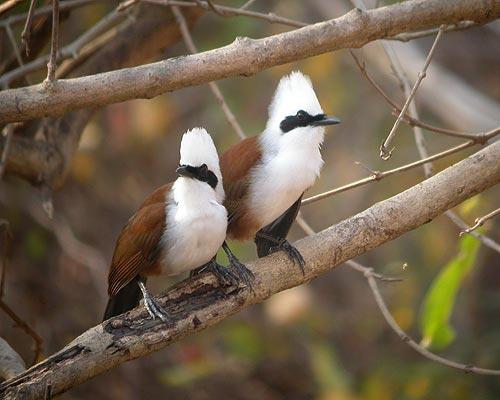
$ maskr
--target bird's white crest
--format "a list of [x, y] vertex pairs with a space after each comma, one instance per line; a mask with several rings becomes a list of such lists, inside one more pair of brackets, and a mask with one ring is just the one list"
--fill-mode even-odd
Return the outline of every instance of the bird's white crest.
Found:
[[218, 153], [212, 138], [204, 128], [194, 128], [185, 132], [181, 140], [180, 153], [180, 164], [196, 167], [206, 164], [211, 171], [217, 176], [218, 182], [216, 189], [218, 199], [222, 203], [224, 196], [222, 181], [222, 175], [220, 170]]
[[269, 118], [265, 129], [259, 139], [262, 151], [262, 164], [253, 171], [253, 184], [250, 191], [251, 203], [262, 227], [272, 222], [285, 211], [300, 197], [303, 192], [313, 185], [320, 172], [323, 163], [320, 151], [320, 146], [323, 141], [325, 130], [323, 126], [312, 126], [298, 127], [285, 133], [280, 129], [280, 124], [287, 116], [296, 115], [300, 109], [312, 115], [322, 114], [323, 112], [309, 78], [300, 72], [294, 72], [282, 78], [279, 83], [269, 109]]
[[282, 77], [275, 92], [273, 99], [269, 107], [269, 117], [266, 130], [271, 130], [279, 129], [280, 122], [288, 116], [296, 114], [299, 110], [303, 110], [312, 115], [315, 115], [323, 113], [321, 106], [313, 88], [310, 78], [299, 71], [295, 71], [286, 76]]

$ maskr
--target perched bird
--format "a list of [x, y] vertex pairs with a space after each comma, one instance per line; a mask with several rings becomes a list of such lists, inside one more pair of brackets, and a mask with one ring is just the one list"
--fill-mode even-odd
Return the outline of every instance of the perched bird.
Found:
[[220, 277], [233, 284], [234, 277], [228, 269], [216, 263], [214, 257], [226, 238], [227, 212], [223, 205], [224, 193], [217, 151], [210, 135], [203, 128], [196, 128], [184, 133], [180, 150], [180, 164], [176, 171], [179, 176], [176, 180], [159, 188], [150, 195], [130, 219], [118, 237], [108, 277], [108, 293], [110, 297], [104, 316], [104, 320], [132, 309], [138, 304], [142, 293], [145, 307], [153, 318], [158, 317], [165, 322], [169, 322], [169, 316], [160, 306], [149, 293], [145, 285], [147, 276], [160, 274], [175, 275], [205, 265]]
[[[230, 147], [220, 158], [220, 163], [226, 196], [224, 204], [228, 212], [228, 226], [227, 235], [229, 239], [244, 240], [255, 238], [259, 257], [267, 255], [272, 251], [283, 250], [296, 262], [304, 273], [305, 263], [301, 255], [285, 238], [298, 212], [304, 191], [311, 187], [319, 175], [323, 162], [320, 151], [325, 131], [324, 126], [338, 124], [339, 118], [325, 116], [309, 78], [300, 72], [293, 72], [280, 80], [269, 108], [269, 116], [265, 129], [261, 135], [248, 138]], [[227, 253], [227, 245], [223, 246]]]

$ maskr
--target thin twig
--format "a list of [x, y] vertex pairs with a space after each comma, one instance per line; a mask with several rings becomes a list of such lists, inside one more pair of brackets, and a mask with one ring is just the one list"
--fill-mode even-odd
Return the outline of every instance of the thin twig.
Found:
[[7, 267], [7, 255], [11, 239], [12, 238], [8, 222], [4, 220], [0, 220], [0, 224], [3, 228], [3, 243], [0, 256], [1, 256], [2, 269], [0, 275], [0, 307], [14, 322], [14, 323], [33, 339], [34, 343], [34, 357], [33, 364], [37, 362], [41, 353], [43, 339], [20, 317], [3, 301], [5, 282]]
[[302, 201], [302, 205], [306, 205], [334, 195], [369, 183], [374, 181], [378, 181], [388, 176], [401, 172], [403, 172], [430, 162], [447, 156], [477, 144], [471, 140], [431, 156], [425, 159], [421, 159], [387, 171], [376, 171], [370, 176], [343, 186], [333, 189], [305, 199]]
[[[224, 98], [224, 97], [217, 83], [212, 81], [209, 84], [210, 89], [219, 103], [228, 122], [232, 127], [238, 136], [243, 140], [246, 136], [237, 120], [231, 110]], [[178, 24], [187, 48], [192, 54], [196, 54], [198, 50], [189, 31], [186, 21], [180, 9], [176, 6], [172, 6], [171, 8]]]
[[[114, 10], [108, 14], [71, 43], [63, 47], [58, 53], [57, 63], [70, 58], [77, 59], [77, 58], [84, 47], [97, 38], [108, 31], [124, 18], [124, 14], [116, 10]], [[3, 88], [9, 86], [12, 81], [18, 79], [43, 68], [50, 58], [47, 56], [43, 56], [32, 61], [19, 68], [13, 70], [6, 73], [0, 77], [0, 84]]]
[[[434, 126], [411, 117], [407, 113], [402, 118], [411, 126], [418, 126], [430, 131], [454, 137], [474, 140], [478, 143], [486, 143], [491, 138], [497, 135], [500, 127], [487, 132], [475, 133], [466, 133], [444, 128]], [[367, 70], [365, 63], [360, 61], [360, 60], [352, 50], [350, 52], [358, 68], [362, 74], [370, 84], [386, 101], [397, 113], [401, 112], [402, 107], [398, 106], [395, 101], [392, 100], [370, 75]]]
[[444, 31], [445, 26], [441, 26], [439, 31], [430, 50], [423, 67], [421, 71], [418, 75], [417, 80], [414, 85], [395, 122], [389, 134], [380, 147], [380, 157], [385, 160], [389, 159], [393, 150], [394, 149], [389, 150], [389, 147], [404, 116], [409, 106], [415, 95], [417, 90], [421, 83], [421, 81], [426, 77], [426, 72], [434, 54], [436, 48], [441, 38]]
[[[404, 33], [393, 36], [391, 40], [406, 42], [417, 39], [437, 34], [439, 32], [439, 28], [435, 28], [416, 32]], [[444, 32], [448, 32], [468, 29], [474, 27], [479, 26], [473, 21], [462, 21], [455, 24], [449, 25], [444, 28]]]
[[[468, 233], [477, 239], [482, 242], [481, 243], [495, 251], [500, 253], [500, 244], [495, 241], [489, 237], [482, 234], [474, 230]], [[448, 210], [445, 214], [460, 230], [464, 230], [469, 229], [469, 225], [464, 222], [454, 211]]]
[[499, 208], [479, 218], [476, 218], [474, 225], [460, 232], [460, 237], [464, 234], [469, 233], [473, 231], [484, 224], [486, 221], [495, 217], [500, 214], [500, 208]]
[[59, 0], [52, 0], [53, 9], [52, 14], [52, 25], [51, 46], [50, 57], [47, 66], [48, 71], [46, 81], [49, 82], [53, 82], [55, 79], [55, 75], [57, 67], [57, 60], [59, 41]]
[[[433, 126], [420, 121], [406, 114], [404, 118], [409, 125], [413, 127], [417, 126], [430, 131], [454, 137], [465, 138], [471, 139], [476, 143], [484, 144], [490, 139], [500, 133], [500, 128], [496, 128], [488, 132], [470, 134]], [[357, 57], [351, 49], [350, 53], [362, 74], [376, 90], [393, 108], [396, 112], [400, 113], [401, 109], [384, 91], [367, 72], [366, 67]], [[408, 97], [409, 85], [406, 75], [400, 66], [396, 55], [391, 46], [383, 46], [389, 59], [394, 72], [399, 80], [406, 97]], [[417, 148], [421, 159], [427, 159], [429, 154], [426, 148], [422, 132], [418, 130], [414, 129], [414, 135]], [[488, 247], [500, 253], [500, 244], [488, 237], [475, 231], [469, 233]], [[454, 211], [448, 210], [445, 214], [450, 220], [462, 230], [470, 228]], [[424, 164], [424, 175], [428, 178], [433, 175], [431, 162]], [[416, 106], [415, 109], [409, 112], [416, 111]], [[412, 101], [410, 108], [414, 103]]]
[[34, 343], [34, 353], [33, 360], [32, 364], [35, 364], [38, 360], [42, 352], [42, 348], [43, 340], [33, 328], [26, 322], [22, 318], [17, 315], [15, 311], [11, 308], [0, 298], [0, 307], [11, 319], [15, 324], [18, 327], [24, 331], [28, 335], [33, 339]]
[[[102, 0], [64, 0], [60, 6], [60, 12], [70, 10], [85, 6], [94, 3], [102, 2]], [[7, 24], [15, 25], [25, 21], [29, 15], [29, 11], [28, 13], [17, 14], [0, 21], [0, 26], [4, 26]], [[47, 5], [34, 10], [32, 17], [34, 19], [44, 16], [52, 14], [52, 5]]]
[[1, 4], [0, 5], [0, 15], [8, 11], [22, 1], [23, 0], [8, 0]]
[[31, 0], [29, 9], [25, 24], [25, 25], [21, 34], [21, 37], [22, 41], [25, 46], [26, 55], [29, 56], [30, 52], [30, 42], [32, 30], [33, 16], [34, 11], [36, 6], [37, 0]]
[[239, 8], [242, 10], [244, 10], [248, 8], [256, 2], [256, 0], [249, 0]]
[[407, 344], [417, 352], [426, 358], [443, 365], [469, 373], [474, 373], [482, 375], [500, 375], [500, 370], [487, 369], [474, 366], [470, 364], [462, 364], [450, 360], [433, 353], [421, 346], [402, 330], [392, 316], [379, 290], [376, 280], [376, 276], [371, 268], [367, 268], [352, 260], [345, 262], [355, 269], [363, 273], [368, 282], [370, 288], [372, 292], [378, 307], [387, 323], [391, 328], [400, 338], [403, 342]]
[[14, 51], [16, 59], [18, 62], [19, 66], [23, 66], [23, 63], [20, 51], [15, 39], [15, 38], [10, 25], [8, 23], [6, 26], [5, 24], [5, 29], [9, 38], [9, 40]]
[[15, 124], [10, 124], [5, 127], [4, 132], [4, 136], [6, 137], [4, 145], [4, 148], [0, 158], [0, 180], [2, 179], [5, 172], [5, 170], [9, 153], [11, 146], [12, 140]]
[[[244, 16], [264, 20], [268, 22], [281, 24], [294, 27], [304, 27], [310, 24], [278, 16], [272, 13], [267, 14], [244, 9], [230, 7], [219, 5], [214, 5], [215, 9], [221, 13], [226, 17], [233, 16]], [[199, 7], [207, 11], [213, 11], [206, 1], [191, 2], [189, 1], [163, 0], [141, 0], [142, 2], [167, 6], [192, 7]]]

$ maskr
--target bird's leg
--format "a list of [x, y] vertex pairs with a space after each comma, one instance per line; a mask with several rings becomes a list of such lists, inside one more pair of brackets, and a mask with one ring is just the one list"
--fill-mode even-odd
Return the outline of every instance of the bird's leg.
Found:
[[228, 267], [237, 278], [238, 282], [244, 283], [247, 287], [252, 288], [252, 282], [255, 277], [253, 273], [243, 264], [242, 264], [232, 252], [224, 240], [222, 247], [228, 258], [229, 262], [229, 267]]
[[292, 261], [298, 265], [303, 275], [305, 275], [305, 260], [297, 249], [284, 238], [277, 238], [260, 231], [258, 231], [256, 235], [275, 244], [270, 250], [268, 254], [281, 250], [285, 252]]
[[216, 262], [216, 255], [209, 262], [195, 269], [190, 272], [190, 277], [197, 275], [201, 273], [206, 270], [212, 272], [217, 278], [220, 286], [237, 286], [239, 282], [238, 276], [229, 268], [224, 267]]
[[150, 293], [147, 289], [143, 280], [139, 278], [138, 283], [140, 288], [143, 295], [144, 301], [144, 305], [151, 317], [154, 319], [157, 317], [165, 323], [170, 324], [172, 323], [171, 317], [168, 314], [158, 303]]

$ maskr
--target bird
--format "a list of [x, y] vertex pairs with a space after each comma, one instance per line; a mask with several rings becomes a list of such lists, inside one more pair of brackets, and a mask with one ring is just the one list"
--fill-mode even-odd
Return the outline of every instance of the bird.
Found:
[[[325, 126], [339, 124], [340, 119], [325, 114], [314, 91], [310, 78], [299, 71], [295, 71], [281, 78], [269, 107], [268, 118], [264, 131], [260, 135], [247, 138], [233, 145], [220, 156], [220, 164], [226, 196], [224, 203], [228, 213], [227, 239], [242, 240], [255, 239], [258, 256], [262, 257], [278, 250], [284, 250], [292, 260], [298, 264], [304, 275], [305, 262], [299, 251], [286, 240], [286, 236], [299, 210], [303, 193], [314, 184], [320, 173], [323, 163], [320, 148], [324, 140]], [[229, 252], [230, 264], [237, 264], [238, 260], [232, 259]], [[227, 243], [225, 241], [222, 248], [228, 253]]]
[[225, 196], [217, 151], [211, 136], [202, 128], [195, 128], [188, 131], [183, 135], [180, 148], [180, 162], [176, 172], [178, 176], [174, 182], [163, 185], [156, 190], [146, 199], [120, 232], [116, 244], [108, 276], [108, 289], [109, 299], [104, 315], [105, 320], [134, 308], [139, 303], [142, 293], [145, 308], [153, 319], [157, 317], [166, 323], [172, 323], [172, 318], [158, 303], [146, 288], [146, 277], [153, 275], [176, 275], [202, 266], [209, 269], [228, 284], [234, 284], [235, 277], [230, 270], [216, 262], [214, 257], [225, 240], [227, 225], [227, 211], [223, 204]]

